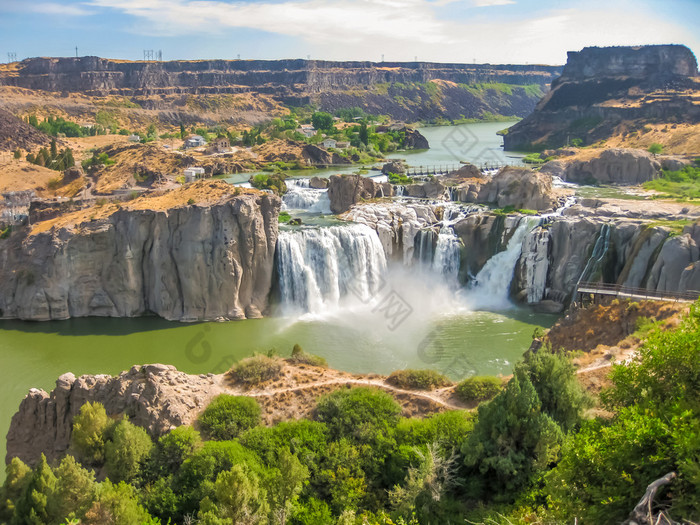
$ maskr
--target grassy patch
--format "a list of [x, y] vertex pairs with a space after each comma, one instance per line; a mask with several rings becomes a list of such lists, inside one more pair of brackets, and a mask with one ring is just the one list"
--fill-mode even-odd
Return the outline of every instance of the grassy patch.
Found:
[[280, 378], [282, 370], [282, 363], [280, 359], [258, 354], [253, 356], [242, 360], [234, 365], [229, 372], [230, 377], [240, 382], [250, 386], [255, 385], [270, 380]]
[[483, 401], [495, 397], [502, 389], [502, 383], [499, 378], [492, 376], [476, 376], [466, 379], [459, 383], [455, 389], [455, 393], [461, 400], [466, 402]]
[[289, 213], [285, 211], [281, 211], [279, 214], [278, 218], [278, 222], [281, 223], [288, 223], [291, 219], [292, 218], [290, 214]]
[[646, 228], [661, 227], [669, 229], [671, 231], [671, 235], [680, 235], [685, 227], [693, 223], [693, 220], [685, 219], [681, 219], [677, 220], [659, 220], [648, 223], [645, 226]]
[[453, 383], [445, 376], [433, 370], [421, 370], [407, 369], [398, 371], [392, 372], [387, 379], [388, 383], [400, 388], [422, 390], [430, 390], [444, 386], [448, 386]]
[[294, 364], [304, 364], [312, 366], [322, 367], [326, 368], [328, 365], [326, 360], [322, 357], [311, 354], [305, 353], [299, 344], [295, 344], [293, 348], [292, 354], [288, 361]]
[[683, 170], [675, 171], [663, 170], [661, 178], [643, 183], [645, 189], [657, 191], [669, 197], [689, 200], [700, 199], [700, 167], [690, 166], [686, 166]]

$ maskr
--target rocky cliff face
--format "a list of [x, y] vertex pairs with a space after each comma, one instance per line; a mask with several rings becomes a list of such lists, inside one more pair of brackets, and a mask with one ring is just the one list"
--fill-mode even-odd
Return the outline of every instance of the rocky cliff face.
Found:
[[700, 88], [696, 58], [688, 48], [678, 45], [655, 46], [598, 48], [585, 48], [579, 52], [570, 52], [562, 75], [552, 83], [552, 89], [537, 105], [533, 114], [512, 127], [504, 138], [505, 149], [558, 147], [574, 139], [579, 139], [588, 144], [611, 136], [622, 122], [637, 122], [640, 127], [648, 121], [697, 124], [700, 120], [700, 107], [693, 102]]
[[[313, 103], [326, 112], [344, 108], [360, 107], [373, 114], [386, 114], [403, 121], [431, 120], [439, 117], [452, 119], [480, 117], [484, 112], [506, 115], [524, 116], [531, 112], [538, 98], [533, 87], [543, 93], [562, 68], [557, 66], [413, 63], [334, 62], [297, 60], [262, 61], [258, 60], [240, 61], [212, 60], [160, 62], [136, 62], [116, 61], [95, 57], [76, 58], [35, 58], [24, 60], [16, 71], [4, 72], [0, 67], [0, 86], [10, 86], [63, 94], [72, 92], [101, 97], [127, 97], [140, 106], [138, 109], [158, 111], [160, 120], [176, 124], [206, 118], [216, 122], [217, 113], [227, 120], [249, 119], [253, 111], [259, 121], [262, 108], [270, 115], [279, 111], [265, 97], [271, 97], [278, 103], [297, 106]], [[505, 91], [492, 87], [499, 84], [509, 84]], [[67, 109], [63, 98], [62, 109]]]
[[334, 175], [329, 178], [328, 193], [330, 201], [330, 208], [332, 212], [336, 214], [343, 213], [349, 210], [351, 206], [357, 203], [375, 198], [393, 196], [392, 186], [387, 183], [382, 184], [374, 182], [372, 179], [356, 175]]
[[218, 377], [211, 374], [198, 376], [188, 375], [168, 365], [146, 365], [134, 367], [116, 377], [105, 375], [88, 375], [77, 378], [71, 373], [64, 374], [57, 380], [55, 389], [49, 394], [43, 390], [31, 389], [12, 419], [7, 438], [7, 463], [15, 456], [33, 466], [43, 452], [50, 461], [60, 458], [69, 450], [73, 419], [79, 412], [82, 405], [88, 402], [101, 402], [109, 416], [125, 415], [135, 424], [144, 428], [155, 438], [174, 427], [191, 424], [199, 412], [204, 409], [212, 397], [221, 391], [217, 383]]
[[165, 210], [119, 210], [105, 218], [34, 234], [14, 235], [0, 243], [0, 317], [34, 320], [64, 319], [82, 316], [136, 316], [153, 313], [167, 319], [189, 321], [223, 318], [234, 319], [259, 317], [266, 311], [271, 284], [280, 200], [276, 196], [260, 193], [226, 198], [214, 205], [194, 205]]

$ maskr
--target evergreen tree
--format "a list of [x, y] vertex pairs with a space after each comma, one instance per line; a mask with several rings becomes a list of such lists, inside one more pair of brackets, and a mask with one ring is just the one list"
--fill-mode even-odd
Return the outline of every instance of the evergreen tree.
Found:
[[90, 464], [101, 464], [104, 460], [105, 435], [111, 424], [111, 422], [107, 415], [103, 405], [97, 402], [93, 403], [88, 402], [81, 407], [80, 412], [73, 420], [73, 428], [71, 438], [72, 447], [78, 455], [79, 459]]
[[148, 456], [153, 446], [151, 439], [143, 428], [134, 425], [126, 419], [118, 422], [113, 431], [111, 439], [105, 445], [105, 466], [111, 479], [117, 481], [131, 481], [140, 474], [142, 463]]
[[52, 498], [56, 487], [56, 477], [48, 464], [44, 455], [42, 454], [39, 463], [30, 476], [29, 481], [22, 495], [18, 500], [15, 509], [13, 522], [22, 525], [44, 525], [50, 522], [50, 518], [48, 504], [49, 499]]
[[52, 139], [50, 146], [50, 159], [53, 160], [57, 158], [58, 154], [56, 140]]
[[82, 518], [94, 500], [96, 491], [96, 485], [93, 472], [87, 470], [81, 467], [72, 455], [66, 455], [54, 472], [57, 479], [55, 490], [48, 499], [48, 506], [50, 513], [56, 520], [61, 522], [65, 519]]
[[273, 506], [273, 514], [278, 525], [285, 525], [288, 517], [305, 483], [309, 476], [309, 471], [289, 449], [286, 447], [279, 452], [278, 466], [274, 475], [270, 487], [271, 502]]
[[19, 160], [20, 159], [22, 154], [21, 155], [21, 151], [18, 147], [14, 152], [14, 158], [15, 160]]
[[8, 523], [14, 514], [16, 504], [20, 497], [25, 491], [27, 485], [31, 477], [32, 472], [30, 468], [15, 456], [6, 467], [6, 478], [3, 485], [0, 489], [0, 523]]
[[184, 126], [185, 125], [181, 123], [180, 126], [180, 138], [184, 140], [186, 136], [186, 131]]
[[367, 125], [367, 123], [363, 121], [360, 125], [359, 136], [360, 141], [367, 146], [369, 142], [369, 133]]
[[75, 162], [73, 154], [71, 148], [66, 148], [64, 157], [64, 161], [65, 169], [75, 166]]

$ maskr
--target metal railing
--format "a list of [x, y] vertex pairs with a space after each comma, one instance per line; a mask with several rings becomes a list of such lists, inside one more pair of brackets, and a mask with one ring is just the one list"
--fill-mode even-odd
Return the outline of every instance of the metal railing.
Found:
[[590, 294], [614, 296], [645, 300], [666, 300], [688, 302], [695, 302], [700, 296], [700, 291], [690, 290], [682, 292], [671, 292], [650, 290], [642, 288], [628, 287], [616, 284], [600, 283], [582, 282], [577, 285], [575, 294]]

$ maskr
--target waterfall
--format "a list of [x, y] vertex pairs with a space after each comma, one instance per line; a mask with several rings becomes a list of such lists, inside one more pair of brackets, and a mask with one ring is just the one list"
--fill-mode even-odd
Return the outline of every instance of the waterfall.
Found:
[[453, 284], [457, 282], [460, 266], [460, 256], [461, 242], [454, 232], [451, 226], [443, 226], [439, 232], [432, 265], [434, 271], [441, 274], [447, 283]]
[[414, 253], [421, 268], [430, 267], [432, 264], [434, 254], [433, 245], [433, 241], [434, 233], [432, 229], [424, 229], [417, 232], [414, 239]]
[[540, 217], [522, 217], [505, 250], [496, 254], [489, 259], [475, 278], [472, 294], [488, 306], [502, 307], [508, 304], [510, 285], [513, 278], [515, 266], [521, 254], [523, 242], [526, 236], [540, 221]]
[[602, 225], [598, 238], [595, 243], [592, 253], [577, 282], [577, 286], [581, 283], [591, 279], [599, 268], [607, 253], [610, 243], [610, 237], [611, 229], [608, 223]]
[[286, 181], [287, 191], [282, 198], [284, 210], [304, 210], [312, 213], [331, 214], [330, 201], [327, 193], [327, 189], [313, 189], [309, 187], [310, 179], [292, 179]]
[[383, 249], [376, 232], [366, 225], [352, 224], [353, 225], [280, 232], [277, 245], [277, 266], [280, 296], [283, 307], [303, 312], [320, 313], [337, 306], [342, 299], [352, 294], [354, 298], [366, 303], [381, 288], [387, 264]]

